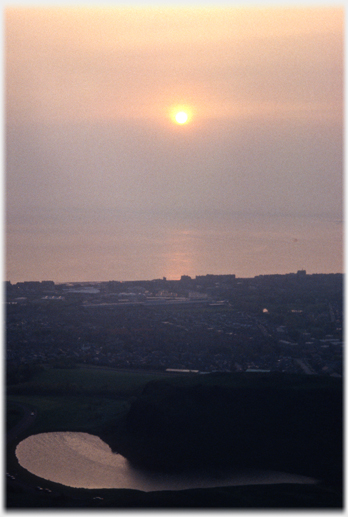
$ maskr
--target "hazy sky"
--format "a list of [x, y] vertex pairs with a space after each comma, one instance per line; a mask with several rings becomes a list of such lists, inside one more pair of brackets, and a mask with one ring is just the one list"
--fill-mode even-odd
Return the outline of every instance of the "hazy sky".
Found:
[[[238, 276], [288, 272], [303, 268], [312, 273], [342, 271], [343, 8], [327, 7], [294, 8], [273, 7], [227, 8], [137, 8], [47, 7], [32, 8], [8, 7], [5, 11], [6, 200], [6, 278], [12, 281], [37, 280], [73, 281], [150, 279], [158, 277], [179, 278], [181, 274], [234, 273]], [[173, 119], [176, 110], [187, 110], [189, 121], [179, 126]]]

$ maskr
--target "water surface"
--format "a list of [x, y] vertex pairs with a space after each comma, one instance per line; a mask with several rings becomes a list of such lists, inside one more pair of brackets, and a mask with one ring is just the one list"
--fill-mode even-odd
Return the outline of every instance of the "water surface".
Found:
[[[106, 214], [101, 211], [83, 224], [78, 217], [69, 217], [66, 222], [69, 233], [64, 233], [57, 227], [54, 219], [46, 218], [40, 227], [36, 224], [34, 233], [29, 223], [23, 222], [10, 228], [7, 246], [7, 274], [12, 283], [33, 278], [32, 270], [38, 270], [41, 278], [47, 278], [57, 282], [81, 281], [146, 280], [165, 277], [169, 280], [180, 279], [181, 275], [191, 276], [211, 274], [234, 274], [238, 277], [253, 277], [260, 274], [284, 274], [305, 268], [309, 274], [342, 272], [342, 222], [334, 219], [307, 217], [286, 217], [234, 214], [206, 217], [176, 217], [142, 214], [126, 216]], [[20, 260], [25, 248], [26, 262]]]
[[223, 486], [281, 483], [316, 483], [313, 479], [307, 477], [272, 471], [264, 471], [252, 469], [232, 470], [227, 473], [206, 473], [202, 472], [188, 475], [171, 475], [155, 474], [132, 467], [122, 455], [113, 453], [110, 447], [98, 437], [87, 433], [63, 432], [54, 432], [33, 435], [22, 441], [16, 448], [16, 455], [21, 466], [41, 478], [72, 487], [93, 489], [102, 488], [134, 489], [143, 491], [178, 490], [193, 488], [205, 488]]

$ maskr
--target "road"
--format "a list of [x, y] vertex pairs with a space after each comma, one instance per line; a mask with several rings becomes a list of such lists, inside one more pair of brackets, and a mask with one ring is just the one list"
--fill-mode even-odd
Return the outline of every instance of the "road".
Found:
[[311, 375], [315, 373], [310, 369], [308, 365], [304, 363], [301, 359], [295, 359], [295, 360], [303, 370], [306, 374]]

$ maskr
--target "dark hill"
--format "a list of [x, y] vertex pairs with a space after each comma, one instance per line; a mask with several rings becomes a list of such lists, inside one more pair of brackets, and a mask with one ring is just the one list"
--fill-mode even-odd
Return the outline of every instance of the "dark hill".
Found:
[[315, 376], [272, 376], [260, 374], [247, 378], [233, 374], [197, 377], [189, 383], [183, 382], [152, 381], [146, 386], [142, 394], [133, 403], [126, 419], [123, 439], [118, 444], [117, 449], [136, 465], [146, 468], [167, 471], [184, 471], [197, 468], [218, 469], [228, 467], [250, 467], [279, 470], [313, 477], [333, 486], [340, 486], [342, 481], [342, 383], [340, 379], [326, 378]]

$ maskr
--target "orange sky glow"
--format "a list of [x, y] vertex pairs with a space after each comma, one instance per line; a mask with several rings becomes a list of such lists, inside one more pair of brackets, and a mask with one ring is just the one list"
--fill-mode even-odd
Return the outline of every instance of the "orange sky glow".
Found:
[[[309, 93], [303, 81], [304, 70], [310, 74], [315, 72], [319, 62], [328, 56], [330, 69], [342, 68], [342, 55], [333, 51], [343, 33], [342, 9], [332, 8], [133, 8], [64, 7], [24, 8], [8, 7], [5, 11], [7, 42], [7, 63], [11, 70], [7, 83], [7, 104], [9, 117], [26, 117], [41, 120], [97, 120], [125, 118], [150, 118], [164, 121], [172, 105], [189, 105], [195, 110], [197, 119], [258, 116], [317, 117], [331, 118], [341, 116], [341, 108], [338, 85], [333, 82], [335, 74], [330, 74], [325, 84], [312, 85]], [[27, 89], [29, 75], [32, 88]], [[326, 49], [324, 57], [320, 49]]]
[[[6, 202], [7, 275], [12, 280], [52, 279], [58, 281], [151, 278], [184, 274], [231, 273], [241, 276], [305, 269], [309, 272], [337, 272], [342, 270], [343, 108], [343, 60], [344, 8], [338, 7], [125, 7], [8, 7], [4, 9], [5, 44]], [[188, 123], [175, 123], [177, 111], [188, 113]]]

